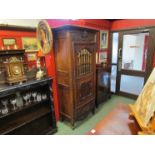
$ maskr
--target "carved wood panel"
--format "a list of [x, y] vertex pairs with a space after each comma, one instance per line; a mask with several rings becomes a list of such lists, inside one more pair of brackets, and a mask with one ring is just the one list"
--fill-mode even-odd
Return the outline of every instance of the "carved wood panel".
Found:
[[66, 117], [71, 118], [69, 117], [71, 114], [71, 106], [67, 103], [71, 101], [69, 100], [72, 100], [70, 92], [70, 90], [69, 86], [60, 84], [58, 84], [58, 90], [59, 102], [59, 106], [61, 115], [64, 115], [64, 113]]
[[93, 68], [92, 68], [94, 64], [94, 52], [95, 54], [94, 43], [92, 47], [91, 43], [90, 45], [86, 44], [75, 43], [74, 47], [75, 53], [76, 69], [76, 77], [83, 76], [93, 72]]
[[82, 100], [91, 95], [92, 95], [92, 88], [93, 84], [91, 80], [84, 82], [80, 84], [80, 88], [79, 92], [80, 96], [79, 95], [80, 100]]
[[77, 52], [77, 59], [76, 57], [77, 61], [77, 76], [78, 76], [90, 73], [92, 69], [92, 55], [88, 50], [84, 48], [85, 49], [80, 50], [82, 51]]
[[92, 77], [88, 77], [82, 80], [81, 79], [77, 80], [77, 103], [76, 105], [78, 106], [84, 104], [90, 100], [90, 99], [94, 98], [94, 81]]

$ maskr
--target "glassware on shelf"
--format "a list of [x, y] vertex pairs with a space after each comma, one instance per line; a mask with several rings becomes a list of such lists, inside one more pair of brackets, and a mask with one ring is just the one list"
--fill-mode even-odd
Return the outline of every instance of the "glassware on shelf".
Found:
[[28, 106], [28, 98], [27, 94], [23, 94], [23, 98], [26, 106], [27, 104]]
[[42, 94], [42, 100], [47, 100], [47, 94]]
[[31, 102], [31, 93], [29, 93], [31, 92], [27, 93], [28, 100], [28, 104], [32, 103]]
[[17, 108], [16, 103], [17, 105], [17, 99], [16, 98], [12, 98], [11, 100], [10, 98], [10, 102], [13, 106], [13, 107], [14, 112]]
[[31, 104], [31, 99], [32, 93], [30, 92], [28, 93], [23, 94], [23, 99], [25, 103], [26, 106], [30, 104]]
[[23, 101], [22, 97], [19, 92], [16, 93], [17, 97], [17, 105], [16, 103], [17, 108], [22, 108], [23, 106]]
[[1, 103], [5, 106], [3, 107], [7, 108], [8, 102], [8, 100], [6, 99], [2, 100]]
[[3, 108], [1, 110], [2, 115], [4, 115], [8, 113], [9, 111], [7, 106], [8, 104], [8, 100], [6, 99], [2, 100], [1, 102], [3, 106]]
[[40, 102], [42, 99], [41, 93], [38, 93], [37, 96], [37, 102]]
[[2, 108], [1, 111], [2, 115], [6, 115], [8, 113], [8, 109]]
[[37, 102], [37, 92], [32, 92], [33, 101], [36, 102]]

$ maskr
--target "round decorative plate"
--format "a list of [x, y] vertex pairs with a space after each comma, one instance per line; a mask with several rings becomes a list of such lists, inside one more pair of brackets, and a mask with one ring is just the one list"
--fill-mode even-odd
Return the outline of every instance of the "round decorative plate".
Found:
[[37, 29], [37, 36], [38, 44], [44, 55], [45, 55], [51, 52], [53, 45], [53, 36], [52, 31], [50, 27], [46, 21], [44, 20], [43, 20], [39, 22]]

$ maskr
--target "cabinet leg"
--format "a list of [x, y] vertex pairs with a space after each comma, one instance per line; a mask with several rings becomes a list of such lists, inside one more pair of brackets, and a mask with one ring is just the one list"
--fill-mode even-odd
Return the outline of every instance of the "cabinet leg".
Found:
[[108, 98], [111, 99], [111, 95], [110, 94]]
[[64, 120], [63, 116], [61, 116], [60, 119], [61, 122], [65, 121]]
[[98, 108], [98, 103], [96, 99], [95, 103], [95, 107]]
[[96, 103], [95, 107], [96, 105], [96, 108], [98, 108], [98, 104]]
[[95, 112], [95, 106], [92, 110], [92, 113], [94, 116]]
[[71, 122], [72, 130], [76, 129], [75, 128], [75, 122], [73, 121]]

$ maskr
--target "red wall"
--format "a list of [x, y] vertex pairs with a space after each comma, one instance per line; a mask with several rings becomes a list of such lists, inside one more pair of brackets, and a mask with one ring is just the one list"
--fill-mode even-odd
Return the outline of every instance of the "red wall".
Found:
[[20, 31], [6, 30], [0, 30], [0, 47], [3, 46], [2, 38], [15, 38], [16, 40], [16, 42], [18, 46], [18, 48], [22, 49], [22, 42], [21, 37], [36, 37], [36, 33], [34, 32], [28, 32]]
[[[0, 30], [0, 49], [3, 45], [4, 47], [2, 39], [5, 38], [14, 38], [16, 40], [16, 44], [18, 47], [18, 49], [22, 49], [23, 48], [22, 41], [22, 37], [36, 37], [36, 33], [35, 32], [23, 31], [8, 30]], [[34, 61], [30, 61], [28, 65], [29, 67], [36, 66], [36, 62]], [[10, 47], [10, 49], [12, 48], [14, 47]]]
[[111, 27], [111, 31], [114, 31], [126, 29], [137, 28], [143, 27], [147, 26], [145, 27], [151, 26], [155, 26], [155, 19], [122, 19], [124, 20], [119, 20], [113, 21]]
[[54, 102], [54, 106], [56, 118], [57, 122], [59, 119], [59, 113], [58, 98], [57, 84], [56, 77], [56, 69], [55, 58], [53, 50], [52, 52], [45, 57], [47, 70], [48, 74], [48, 76], [52, 77], [53, 79], [53, 86], [52, 84], [53, 88], [53, 92]]
[[101, 19], [81, 19], [77, 20], [65, 19], [47, 19], [48, 22], [51, 27], [54, 28], [61, 27], [65, 25], [69, 25], [82, 27], [89, 28], [97, 30], [104, 29], [110, 29], [111, 25], [111, 23], [109, 21]]

